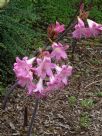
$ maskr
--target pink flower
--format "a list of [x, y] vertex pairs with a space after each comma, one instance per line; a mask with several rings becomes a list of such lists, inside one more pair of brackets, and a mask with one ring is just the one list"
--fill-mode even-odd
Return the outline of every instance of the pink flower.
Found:
[[33, 82], [32, 84], [33, 77], [33, 73], [31, 72], [32, 66], [32, 64], [35, 59], [36, 58], [28, 59], [28, 57], [24, 57], [23, 60], [20, 60], [17, 56], [16, 61], [16, 63], [14, 63], [14, 69], [13, 69], [16, 75], [18, 82], [18, 84], [22, 86], [22, 87], [26, 87], [29, 91], [30, 94], [31, 92], [32, 85], [34, 88]]
[[43, 84], [43, 80], [44, 79], [40, 78], [37, 84], [35, 89], [33, 91], [34, 93], [43, 94], [44, 88]]
[[57, 79], [59, 82], [63, 82], [66, 86], [68, 83], [68, 77], [71, 76], [72, 72], [72, 67], [71, 66], [63, 65], [62, 68], [58, 66], [56, 66], [57, 73], [56, 77], [56, 81]]
[[78, 17], [78, 24], [75, 25], [75, 30], [72, 34], [74, 39], [75, 38], [78, 39], [85, 38], [89, 38], [91, 36], [91, 32], [89, 28], [86, 28], [83, 21]]
[[52, 39], [52, 40], [56, 38], [57, 37], [59, 33], [63, 32], [65, 29], [63, 23], [61, 26], [60, 23], [56, 21], [56, 24], [53, 24], [49, 25], [48, 30], [47, 28], [48, 37]]
[[75, 25], [75, 29], [80, 29], [78, 28], [82, 29], [80, 28], [85, 28], [85, 26], [83, 20], [78, 17], [77, 20], [78, 18], [78, 24]]
[[[82, 37], [84, 31], [83, 30], [85, 29], [85, 25], [84, 25], [84, 22], [78, 17], [78, 24], [75, 25], [75, 31], [72, 34], [74, 38], [79, 39]], [[83, 31], [83, 32], [82, 32]]]
[[54, 64], [52, 63], [51, 62], [50, 53], [48, 57], [48, 53], [46, 57], [45, 55], [42, 61], [42, 59], [37, 59], [37, 62], [39, 66], [36, 68], [37, 75], [42, 78], [44, 79], [46, 76], [52, 76], [52, 69], [54, 68]]
[[33, 94], [33, 90], [37, 87], [36, 86], [32, 81], [28, 81], [26, 84], [26, 88], [28, 92], [27, 91], [28, 95], [32, 95]]
[[61, 43], [55, 43], [55, 41], [52, 45], [53, 50], [51, 54], [51, 57], [54, 58], [55, 56], [56, 60], [66, 59], [67, 57], [67, 53], [66, 55], [65, 49]]
[[51, 76], [49, 82], [47, 82], [47, 87], [45, 89], [46, 94], [47, 92], [51, 92], [51, 91], [63, 89], [67, 84], [68, 86], [68, 79], [70, 75], [71, 77], [72, 71], [72, 67], [70, 66], [64, 65], [61, 67], [60, 67], [56, 65], [55, 68], [55, 69], [57, 73], [55, 75]]
[[92, 35], [95, 37], [99, 35], [102, 30], [102, 25], [95, 22], [89, 19], [87, 19], [88, 25]]
[[60, 90], [64, 88], [64, 84], [57, 79], [56, 76], [56, 75], [52, 76], [51, 76], [49, 80], [49, 82], [47, 82], [47, 85], [44, 91], [46, 93], [44, 94], [50, 93], [56, 90]]
[[60, 23], [56, 21], [56, 24], [54, 30], [55, 32], [60, 33], [64, 31], [66, 29], [63, 27], [66, 27], [62, 24], [61, 26]]
[[58, 81], [54, 82], [53, 84], [49, 83], [45, 89], [44, 92], [45, 94], [50, 93], [57, 90], [61, 90], [66, 86], [61, 82], [56, 82]]

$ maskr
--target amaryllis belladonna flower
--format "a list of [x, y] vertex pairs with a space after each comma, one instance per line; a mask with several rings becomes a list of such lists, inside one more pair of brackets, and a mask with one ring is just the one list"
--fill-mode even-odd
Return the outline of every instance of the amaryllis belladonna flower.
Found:
[[66, 47], [68, 48], [69, 46], [67, 44], [67, 46], [63, 46], [61, 43], [55, 43], [55, 41], [52, 45], [53, 50], [51, 54], [51, 57], [56, 59], [57, 60], [66, 59], [67, 57], [67, 55], [65, 51], [66, 49]]
[[54, 68], [54, 64], [50, 62], [52, 61], [51, 60], [49, 52], [46, 51], [45, 56], [43, 56], [43, 59], [37, 59], [37, 61], [38, 67], [36, 69], [37, 75], [42, 78], [44, 79], [46, 76], [51, 76], [52, 74], [52, 69]]
[[60, 33], [64, 31], [65, 30], [64, 26], [65, 28], [64, 24], [60, 25], [60, 23], [56, 21], [56, 24], [54, 30], [56, 33]]
[[19, 82], [17, 83], [23, 87], [25, 87], [29, 90], [29, 94], [31, 92], [32, 88], [34, 88], [35, 87], [33, 83], [32, 82], [33, 78], [33, 74], [31, 70], [32, 68], [32, 64], [35, 59], [35, 57], [31, 59], [28, 59], [28, 57], [24, 57], [21, 61], [17, 56], [16, 61], [16, 63], [14, 63], [14, 69], [13, 69], [16, 75], [18, 81]]
[[66, 86], [68, 83], [68, 77], [70, 77], [72, 73], [72, 67], [71, 66], [63, 65], [61, 66], [63, 67], [56, 66], [57, 73], [56, 78], [58, 81], [63, 82]]
[[102, 25], [95, 22], [89, 19], [87, 19], [88, 25], [91, 32], [91, 35], [95, 37], [99, 35], [102, 31]]
[[83, 21], [84, 20], [81, 20], [78, 16], [78, 24], [75, 25], [75, 30], [72, 34], [74, 39], [75, 38], [78, 39], [85, 38], [89, 38], [91, 36], [91, 32], [89, 28], [87, 27], [85, 27], [85, 25]]
[[56, 75], [55, 73], [52, 77], [51, 75], [49, 82], [47, 82], [47, 88], [45, 88], [45, 92], [51, 92], [53, 90], [60, 90], [58, 89], [62, 90], [67, 84], [68, 86], [68, 78], [71, 76], [72, 72], [72, 67], [71, 66], [63, 65], [62, 66], [62, 67], [57, 66], [59, 65], [55, 65], [55, 67]]

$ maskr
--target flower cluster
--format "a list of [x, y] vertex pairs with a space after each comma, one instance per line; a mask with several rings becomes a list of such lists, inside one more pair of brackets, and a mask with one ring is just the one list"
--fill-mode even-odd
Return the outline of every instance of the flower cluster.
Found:
[[87, 19], [88, 27], [86, 27], [82, 19], [78, 17], [78, 22], [75, 26], [75, 30], [72, 34], [74, 39], [75, 37], [77, 39], [86, 38], [95, 37], [99, 35], [102, 31], [102, 25], [95, 22], [89, 19]]
[[[72, 67], [68, 65], [62, 64], [62, 60], [68, 59], [67, 58], [66, 50], [69, 46], [68, 45], [64, 46], [63, 45], [62, 43], [57, 43], [53, 42], [51, 46], [52, 48], [52, 52], [46, 51], [41, 52], [40, 56], [29, 59], [27, 58], [29, 57], [24, 57], [22, 60], [17, 57], [16, 59], [16, 63], [14, 63], [14, 69], [13, 69], [16, 75], [18, 82], [19, 85], [26, 88], [27, 91], [29, 95], [33, 94], [33, 93], [37, 96], [45, 96], [49, 93], [55, 90], [63, 89], [67, 84], [68, 86], [68, 78], [71, 76], [72, 72]], [[62, 32], [64, 30], [63, 25], [61, 25], [57, 22], [54, 29], [58, 33]]]

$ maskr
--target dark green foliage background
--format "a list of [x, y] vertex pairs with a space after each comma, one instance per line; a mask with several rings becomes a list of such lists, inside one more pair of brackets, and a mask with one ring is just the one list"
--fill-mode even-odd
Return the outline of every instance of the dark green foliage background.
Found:
[[[80, 0], [36, 0], [37, 6], [37, 10], [39, 14], [42, 19], [40, 20], [45, 21], [49, 22], [47, 23], [54, 22], [57, 20], [67, 25], [70, 20], [73, 16], [73, 15], [77, 8], [79, 4]], [[90, 18], [95, 19], [93, 20], [100, 22], [101, 24], [102, 20], [102, 0], [93, 0], [93, 1], [94, 9], [93, 7], [90, 14]], [[87, 6], [92, 0], [85, 0], [85, 7], [87, 7]]]
[[34, 6], [34, 2], [33, 2], [29, 0], [25, 1], [26, 0], [11, 0], [7, 7], [4, 7], [6, 8], [0, 10], [0, 80], [4, 85], [10, 83], [11, 83], [12, 80], [14, 75], [12, 73], [13, 64], [15, 60], [15, 57], [18, 56], [23, 57], [21, 56], [29, 55], [30, 50], [32, 47], [34, 41], [33, 39], [37, 37], [37, 34], [39, 37], [39, 33], [35, 32], [37, 31], [33, 29], [33, 23], [36, 23], [38, 18], [36, 15], [36, 12]]
[[[75, 12], [79, 2], [79, 0], [10, 0], [9, 4], [4, 8], [0, 10], [0, 92], [4, 86], [2, 85], [6, 85], [14, 80], [14, 75], [12, 71], [14, 61], [16, 56], [20, 56], [21, 57], [26, 55], [30, 55], [35, 49], [44, 45], [46, 41], [47, 36], [46, 33], [46, 29], [49, 23], [53, 23], [57, 20], [67, 25], [70, 20]], [[91, 11], [90, 16], [90, 18], [100, 23], [102, 23], [102, 7], [101, 0], [95, 0], [94, 3], [94, 7]], [[90, 0], [85, 0], [86, 5], [86, 7], [89, 1]]]

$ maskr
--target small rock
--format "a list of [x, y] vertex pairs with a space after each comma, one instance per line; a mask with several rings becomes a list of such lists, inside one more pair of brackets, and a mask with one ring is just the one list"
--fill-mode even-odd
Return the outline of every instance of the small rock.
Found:
[[13, 123], [11, 121], [9, 124], [12, 130], [15, 130], [15, 127]]

